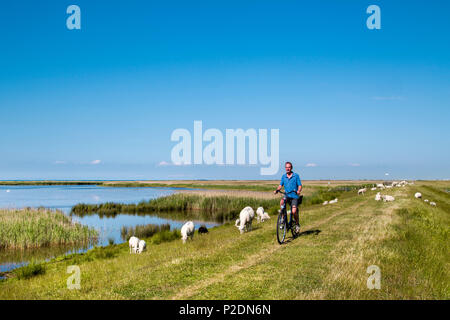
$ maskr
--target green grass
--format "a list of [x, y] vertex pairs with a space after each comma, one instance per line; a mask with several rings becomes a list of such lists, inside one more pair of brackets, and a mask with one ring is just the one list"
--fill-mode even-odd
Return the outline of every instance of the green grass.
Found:
[[61, 212], [44, 209], [28, 209], [12, 210], [4, 209], [0, 211], [0, 249], [20, 249], [33, 248], [56, 245], [66, 245], [86, 243], [95, 239], [98, 234], [97, 231], [77, 223], [73, 223], [71, 218], [65, 215]]
[[[149, 237], [147, 251], [141, 254], [130, 254], [127, 244], [97, 248], [83, 255], [66, 256], [45, 263], [46, 273], [27, 279], [10, 278], [0, 283], [0, 299], [361, 299], [449, 299], [449, 225], [448, 196], [439, 192], [440, 188], [424, 188], [425, 184], [416, 183], [414, 187], [396, 188], [382, 192], [394, 195], [397, 200], [387, 203], [374, 201], [375, 191], [368, 191], [365, 196], [357, 196], [355, 191], [341, 193], [338, 203], [326, 206], [310, 204], [301, 207], [302, 235], [296, 239], [288, 238], [288, 243], [281, 245], [277, 243], [275, 233], [276, 216], [266, 222], [254, 225], [253, 231], [241, 235], [231, 222], [214, 228], [206, 235], [195, 234], [194, 239], [183, 245], [179, 237], [172, 241], [152, 243]], [[81, 268], [81, 290], [68, 290], [66, 286], [67, 275], [66, 266], [75, 264]], [[366, 271], [369, 265], [378, 265], [381, 271], [381, 290], [369, 290], [366, 285], [368, 275]], [[438, 207], [433, 207], [413, 197], [415, 191], [421, 191], [428, 199], [436, 201]]]
[[18, 280], [24, 279], [28, 279], [34, 277], [38, 275], [41, 275], [45, 273], [45, 267], [42, 263], [38, 263], [34, 261], [32, 261], [27, 265], [16, 270], [14, 272]]

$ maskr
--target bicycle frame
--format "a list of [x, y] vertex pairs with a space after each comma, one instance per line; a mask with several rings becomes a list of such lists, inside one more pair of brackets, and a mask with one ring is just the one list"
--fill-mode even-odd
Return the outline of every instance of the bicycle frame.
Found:
[[[287, 216], [287, 198], [283, 196], [283, 205], [280, 209], [280, 211], [277, 222], [277, 239], [280, 245], [284, 242], [286, 235], [286, 233], [290, 230], [291, 230], [293, 238], [296, 238], [298, 235], [294, 227], [295, 227], [296, 223], [294, 221], [294, 215], [292, 212], [292, 205], [291, 208], [291, 213], [289, 219]], [[285, 195], [286, 195], [284, 192], [278, 191], [279, 192]], [[283, 230], [281, 235], [280, 229], [281, 230]]]

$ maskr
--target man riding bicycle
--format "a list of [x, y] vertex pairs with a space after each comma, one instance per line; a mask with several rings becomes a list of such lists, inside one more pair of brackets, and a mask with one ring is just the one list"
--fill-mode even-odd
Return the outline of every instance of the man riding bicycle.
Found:
[[300, 227], [298, 215], [298, 202], [300, 193], [302, 189], [302, 184], [300, 178], [298, 174], [293, 172], [292, 169], [293, 167], [291, 162], [285, 162], [285, 168], [286, 172], [281, 179], [280, 184], [274, 192], [274, 194], [278, 193], [284, 185], [285, 191], [285, 198], [281, 199], [280, 206], [282, 207], [285, 205], [289, 204], [296, 223], [296, 233], [300, 233]]

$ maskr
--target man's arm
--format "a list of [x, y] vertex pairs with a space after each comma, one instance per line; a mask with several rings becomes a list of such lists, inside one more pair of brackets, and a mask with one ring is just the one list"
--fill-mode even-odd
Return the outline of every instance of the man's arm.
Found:
[[297, 174], [297, 180], [298, 186], [297, 195], [300, 195], [302, 188], [302, 184], [299, 176]]
[[274, 194], [278, 193], [281, 189], [282, 187], [281, 183], [274, 192]]

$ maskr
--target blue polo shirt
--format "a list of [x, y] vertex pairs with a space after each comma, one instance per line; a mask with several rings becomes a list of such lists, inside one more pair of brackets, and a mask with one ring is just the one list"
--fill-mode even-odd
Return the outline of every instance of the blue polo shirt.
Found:
[[302, 185], [299, 175], [293, 172], [290, 178], [287, 177], [287, 174], [284, 174], [281, 179], [280, 186], [284, 186], [285, 192], [287, 197], [296, 199], [300, 197], [297, 194], [298, 187]]

